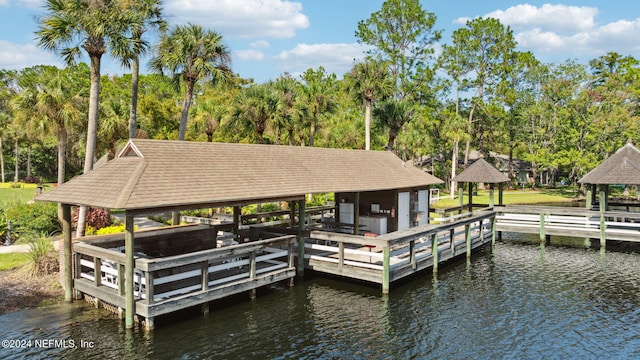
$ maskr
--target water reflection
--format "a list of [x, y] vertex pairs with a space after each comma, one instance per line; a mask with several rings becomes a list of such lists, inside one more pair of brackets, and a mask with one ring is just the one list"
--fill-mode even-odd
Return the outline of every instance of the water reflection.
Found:
[[443, 265], [435, 275], [429, 273], [393, 288], [389, 296], [382, 296], [378, 288], [333, 279], [319, 278], [308, 279], [292, 288], [283, 287], [261, 292], [255, 300], [248, 300], [248, 296], [212, 304], [210, 314], [202, 317], [196, 310], [157, 320], [155, 332], [125, 331], [123, 323], [106, 312], [81, 303], [18, 312], [0, 316], [0, 339], [35, 338], [84, 340], [95, 343], [94, 348], [58, 349], [0, 349], [0, 358], [69, 358], [236, 359], [345, 358], [366, 359], [443, 358], [451, 359], [474, 358], [637, 358], [640, 354], [640, 263], [638, 254], [552, 246], [541, 247], [522, 241], [497, 244], [469, 260], [463, 259]]

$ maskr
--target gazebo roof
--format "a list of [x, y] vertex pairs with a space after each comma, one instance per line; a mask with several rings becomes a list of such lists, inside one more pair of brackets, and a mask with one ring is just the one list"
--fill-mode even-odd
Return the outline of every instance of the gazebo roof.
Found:
[[406, 163], [390, 152], [331, 149], [322, 148], [269, 145], [216, 143], [131, 139], [115, 159], [40, 196], [37, 200], [104, 208], [133, 210], [206, 207], [216, 205], [235, 205], [300, 198], [306, 194], [332, 192], [355, 192], [427, 187], [443, 181]]
[[472, 183], [476, 182], [491, 183], [499, 183], [508, 182], [509, 178], [494, 167], [485, 160], [481, 158], [476, 161], [453, 179], [453, 181], [460, 182], [467, 182]]
[[640, 183], [640, 152], [632, 143], [628, 143], [619, 149], [613, 155], [606, 159], [598, 166], [582, 177], [579, 181], [580, 183], [602, 185], [634, 185]]

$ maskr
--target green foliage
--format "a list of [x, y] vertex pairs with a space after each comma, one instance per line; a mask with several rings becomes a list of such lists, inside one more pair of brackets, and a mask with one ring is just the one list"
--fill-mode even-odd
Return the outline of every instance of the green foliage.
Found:
[[27, 254], [27, 273], [32, 277], [36, 277], [40, 275], [46, 275], [59, 271], [59, 262], [51, 238], [46, 233], [42, 233], [29, 239], [29, 251]]
[[12, 229], [17, 238], [24, 236], [28, 236], [29, 233], [42, 234], [42, 233], [49, 234], [57, 232], [61, 230], [57, 215], [57, 205], [49, 203], [36, 202], [32, 204], [27, 204], [15, 203], [5, 210], [5, 215], [6, 220], [10, 220], [12, 225]]

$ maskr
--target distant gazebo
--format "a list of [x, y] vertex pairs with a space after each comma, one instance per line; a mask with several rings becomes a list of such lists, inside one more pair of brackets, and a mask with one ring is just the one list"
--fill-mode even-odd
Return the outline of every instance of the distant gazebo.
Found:
[[[473, 183], [488, 183], [490, 186], [490, 201], [489, 206], [494, 207], [494, 187], [497, 183], [499, 187], [498, 205], [503, 205], [503, 184], [510, 179], [485, 160], [481, 158], [475, 162], [452, 180], [461, 183], [468, 183], [468, 203], [469, 211], [472, 211], [473, 203]], [[463, 189], [463, 185], [460, 188], [460, 204], [462, 208]]]
[[609, 185], [636, 185], [640, 184], [640, 151], [630, 142], [620, 148], [611, 156], [605, 160], [598, 166], [581, 178], [578, 182], [588, 186], [586, 207], [591, 209], [596, 197], [596, 187], [600, 186], [600, 198], [599, 202], [601, 211], [608, 210]]

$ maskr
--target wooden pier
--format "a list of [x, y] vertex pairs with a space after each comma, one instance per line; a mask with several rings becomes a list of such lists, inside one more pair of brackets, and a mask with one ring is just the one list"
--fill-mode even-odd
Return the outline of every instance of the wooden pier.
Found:
[[577, 237], [599, 239], [601, 248], [605, 248], [607, 240], [613, 240], [635, 242], [640, 242], [640, 213], [620, 211], [596, 211], [582, 208], [568, 207], [536, 206], [522, 206], [512, 205], [504, 207], [496, 207], [496, 230], [500, 232], [509, 232], [539, 234], [541, 240], [546, 241], [549, 236], [558, 236]]
[[380, 284], [384, 293], [388, 293], [393, 282], [429, 268], [436, 272], [440, 263], [462, 255], [470, 256], [474, 249], [495, 240], [495, 213], [491, 211], [482, 211], [453, 223], [436, 225], [424, 225], [375, 237], [362, 236], [315, 230], [311, 232], [304, 245], [305, 268], [313, 271]]

